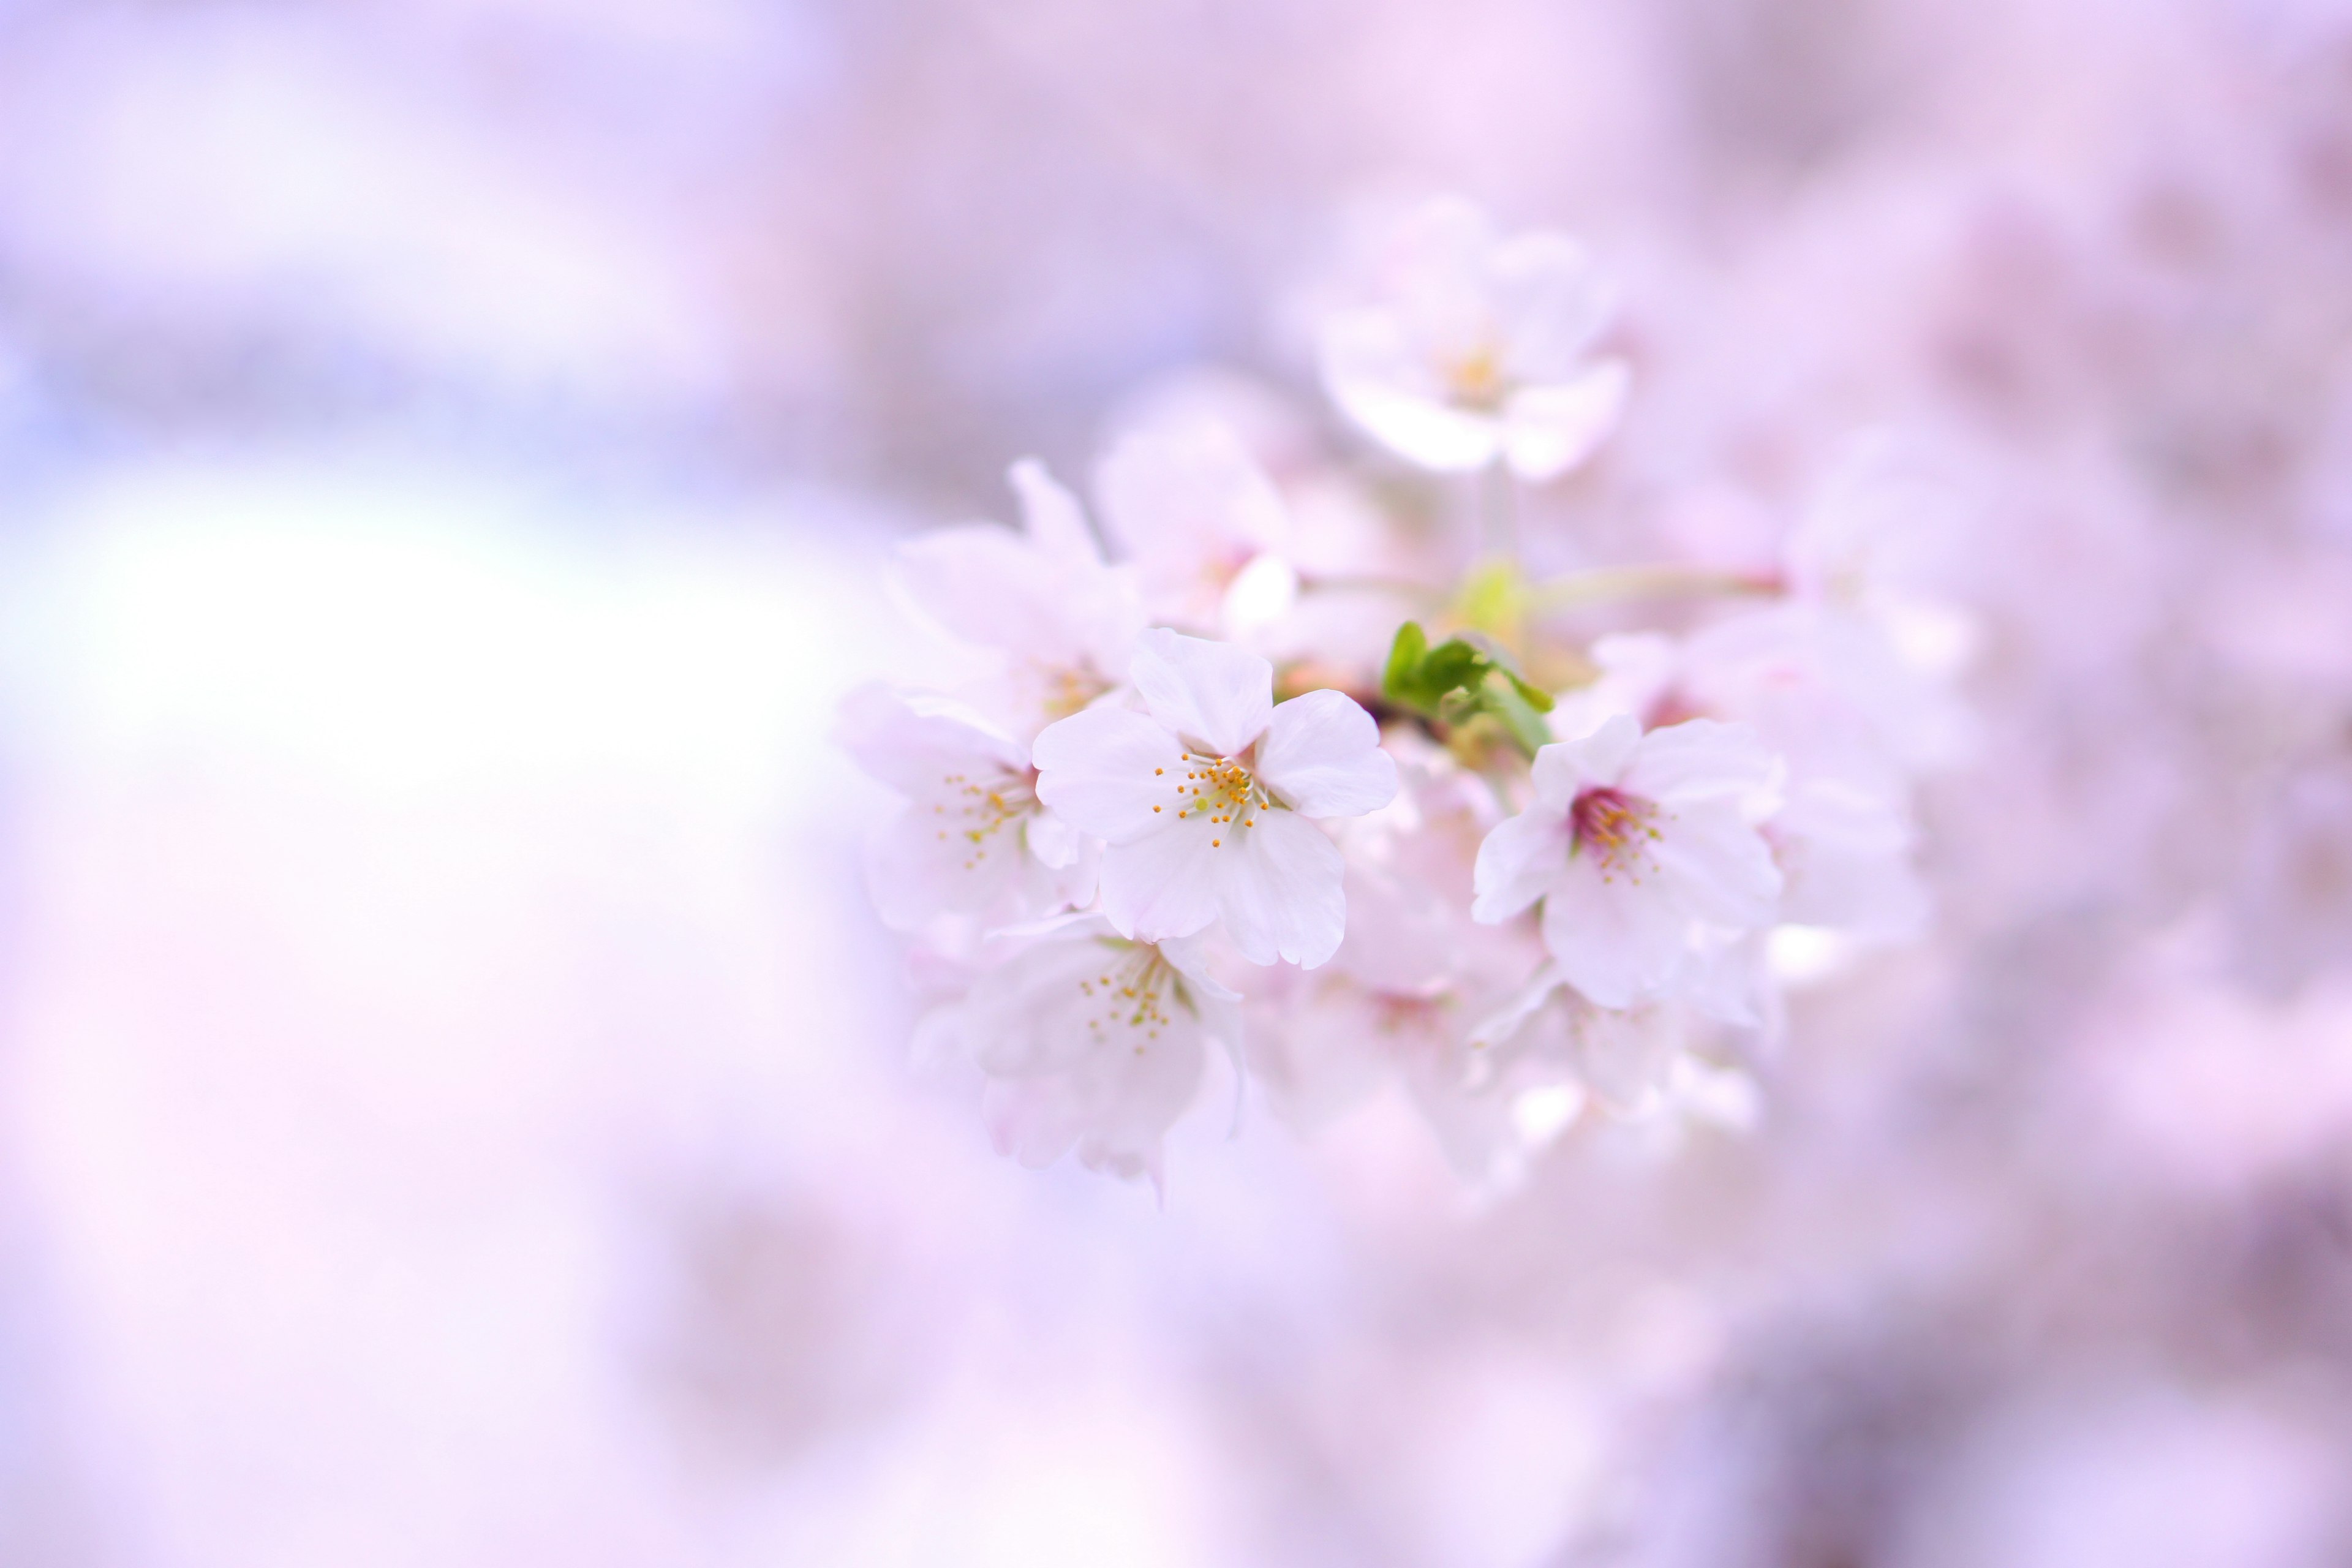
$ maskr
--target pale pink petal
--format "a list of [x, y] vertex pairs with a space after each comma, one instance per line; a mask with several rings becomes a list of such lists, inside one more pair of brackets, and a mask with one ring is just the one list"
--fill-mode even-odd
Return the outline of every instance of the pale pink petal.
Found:
[[834, 738], [865, 771], [902, 794], [919, 797], [938, 789], [948, 773], [981, 774], [1025, 772], [1030, 759], [1025, 749], [966, 704], [938, 694], [869, 685], [852, 691], [841, 702]]
[[1622, 1008], [1655, 994], [1674, 973], [1685, 950], [1689, 924], [1662, 896], [1621, 876], [1606, 880], [1590, 858], [1579, 856], [1546, 896], [1542, 923], [1545, 942], [1568, 983], [1596, 1005]]
[[1685, 1022], [1678, 1008], [1643, 1007], [1628, 1011], [1601, 1008], [1587, 1011], [1579, 1018], [1576, 1030], [1581, 1074], [1602, 1104], [1614, 1114], [1627, 1117], [1654, 1110], [1659, 1102], [1670, 1068], [1683, 1051]]
[[1085, 1168], [1127, 1180], [1150, 1179], [1156, 1188], [1160, 1184], [1163, 1135], [1191, 1105], [1198, 1092], [1205, 1060], [1197, 1034], [1187, 1032], [1181, 1037], [1165, 1035], [1139, 1052], [1130, 1050], [1101, 1100], [1086, 1106], [1090, 1124], [1077, 1142], [1077, 1157]]
[[1344, 862], [1340, 851], [1322, 831], [1293, 812], [1272, 810], [1260, 813], [1255, 825], [1235, 835], [1226, 826], [1222, 846], [1210, 853], [1217, 876], [1218, 909], [1226, 931], [1244, 957], [1256, 963], [1272, 963], [1278, 957], [1311, 969], [1328, 960], [1341, 941], [1345, 927]]
[[1133, 432], [1120, 440], [1098, 465], [1095, 482], [1103, 519], [1112, 534], [1155, 577], [1189, 576], [1203, 560], [1254, 555], [1286, 543], [1288, 516], [1279, 493], [1240, 439], [1223, 424], [1205, 420], [1187, 420]]
[[1155, 942], [1190, 935], [1203, 929], [1217, 918], [1219, 907], [1217, 858], [1223, 851], [1212, 847], [1212, 837], [1223, 830], [1198, 816], [1167, 825], [1127, 842], [1112, 844], [1104, 854], [1098, 879], [1104, 912], [1122, 933], [1140, 941]]
[[1590, 733], [1539, 748], [1532, 767], [1533, 781], [1538, 798], [1556, 812], [1567, 812], [1578, 794], [1587, 788], [1616, 786], [1643, 737], [1639, 721], [1628, 713], [1611, 713]]
[[1598, 363], [1570, 382], [1522, 387], [1510, 395], [1502, 420], [1504, 453], [1514, 473], [1529, 481], [1544, 481], [1580, 465], [1618, 427], [1630, 391], [1630, 371], [1622, 361], [1612, 360]]
[[1498, 825], [1483, 841], [1475, 861], [1473, 919], [1483, 923], [1496, 923], [1514, 917], [1541, 898], [1568, 867], [1572, 831], [1564, 814], [1539, 802], [1523, 813]]
[[[1046, 863], [1033, 852], [1024, 859], [1024, 873], [1003, 919], [1012, 924], [1032, 921], [1051, 911], [1091, 904], [1095, 899], [1102, 847], [1097, 840], [1076, 838], [1071, 859], [1058, 866]], [[1041, 817], [1033, 817], [1029, 826], [1034, 828]]]
[[1508, 1043], [1539, 1012], [1564, 983], [1557, 965], [1548, 963], [1539, 967], [1525, 984], [1508, 997], [1501, 1009], [1475, 1025], [1465, 1038], [1475, 1047], [1486, 1048]]
[[1246, 1040], [1241, 994], [1220, 983], [1208, 970], [1202, 936], [1170, 940], [1158, 945], [1160, 955], [1180, 974], [1181, 985], [1177, 1000], [1191, 1010], [1202, 1034], [1224, 1051], [1232, 1068], [1234, 1081], [1233, 1120], [1238, 1130], [1248, 1076], [1245, 1058]]
[[1276, 706], [1256, 757], [1256, 775], [1297, 812], [1309, 817], [1355, 816], [1381, 808], [1396, 797], [1397, 775], [1394, 763], [1380, 747], [1379, 727], [1369, 712], [1341, 691], [1325, 689], [1308, 692]]
[[1915, 935], [1927, 916], [1927, 894], [1910, 863], [1912, 832], [1899, 811], [1873, 793], [1853, 789], [1833, 781], [1815, 780], [1790, 790], [1789, 802], [1766, 828], [1785, 879], [1780, 918], [1794, 923], [1838, 928], [1873, 938], [1899, 939]]
[[973, 845], [962, 832], [938, 827], [929, 808], [900, 812], [878, 826], [866, 844], [866, 865], [868, 891], [884, 923], [897, 930], [912, 931], [943, 911], [972, 912], [986, 909], [1017, 881], [1025, 863], [1018, 833], [992, 835], [986, 844]]
[[1702, 803], [1681, 805], [1663, 815], [1654, 825], [1658, 837], [1650, 841], [1645, 854], [1677, 906], [1693, 918], [1744, 930], [1771, 923], [1782, 884], [1780, 873], [1762, 836], [1728, 805]]
[[1050, 809], [1039, 809], [1030, 816], [1024, 828], [1024, 844], [1029, 853], [1043, 866], [1056, 868], [1068, 867], [1077, 860], [1087, 841], [1084, 834]]
[[1237, 756], [1265, 731], [1272, 717], [1272, 667], [1264, 658], [1241, 647], [1157, 628], [1144, 633], [1131, 664], [1130, 678], [1156, 720], [1169, 730], [1216, 755]]
[[1039, 798], [1072, 826], [1113, 844], [1150, 832], [1172, 816], [1179, 799], [1174, 784], [1183, 776], [1182, 748], [1165, 728], [1146, 715], [1114, 708], [1098, 708], [1078, 713], [1047, 727], [1038, 736], [1033, 750], [1040, 772], [1036, 787]]
[[893, 555], [894, 574], [899, 588], [919, 611], [949, 635], [974, 645], [1048, 658], [1061, 658], [1071, 651], [1066, 619], [1071, 605], [1071, 584], [1065, 565], [1039, 552], [1009, 529], [984, 523], [939, 530], [901, 544]]
[[1670, 807], [1703, 801], [1727, 801], [1756, 814], [1769, 809], [1781, 766], [1748, 725], [1707, 720], [1694, 720], [1649, 732], [1623, 773], [1623, 787], [1630, 793]]
[[1580, 244], [1562, 235], [1537, 233], [1508, 240], [1495, 250], [1488, 271], [1498, 332], [1509, 350], [1505, 370], [1514, 380], [1533, 384], [1569, 381], [1615, 310], [1614, 289]]
[[1100, 564], [1100, 552], [1076, 497], [1052, 477], [1043, 463], [1036, 458], [1024, 458], [1012, 465], [1008, 478], [1021, 502], [1025, 530], [1029, 538], [1041, 552], [1056, 559], [1090, 565]]
[[1216, 979], [1208, 967], [1204, 939], [1198, 936], [1170, 939], [1159, 944], [1161, 956], [1185, 978], [1189, 994], [1194, 1001], [1225, 1005], [1241, 1004], [1244, 995]]

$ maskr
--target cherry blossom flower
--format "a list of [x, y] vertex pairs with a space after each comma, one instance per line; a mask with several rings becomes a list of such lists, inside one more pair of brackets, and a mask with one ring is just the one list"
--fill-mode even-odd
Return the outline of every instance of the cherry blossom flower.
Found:
[[1025, 527], [1017, 534], [990, 522], [930, 531], [899, 547], [895, 559], [897, 584], [915, 607], [953, 638], [1000, 656], [1001, 666], [979, 700], [1024, 735], [1083, 707], [1118, 683], [1143, 624], [1133, 570], [1106, 563], [1076, 499], [1034, 458], [1013, 464], [1009, 478], [1022, 502]]
[[1288, 610], [1297, 592], [1297, 576], [1287, 557], [1292, 525], [1283, 498], [1239, 437], [1223, 423], [1198, 418], [1171, 419], [1131, 432], [1117, 444], [1097, 468], [1096, 487], [1106, 528], [1135, 563], [1148, 612], [1159, 621], [1230, 636], [1244, 635], [1276, 620]]
[[1899, 940], [1916, 932], [1926, 918], [1926, 895], [1911, 862], [1915, 834], [1907, 813], [1908, 777], [1870, 719], [1828, 680], [1814, 644], [1780, 636], [1804, 624], [1769, 611], [1769, 620], [1741, 615], [1685, 641], [1645, 633], [1601, 638], [1591, 651], [1601, 676], [1587, 687], [1563, 696], [1553, 711], [1554, 723], [1573, 732], [1592, 731], [1611, 714], [1629, 714], [1652, 727], [1698, 715], [1748, 724], [1787, 766], [1783, 804], [1761, 827], [1785, 878], [1780, 919], [1875, 941]]
[[1543, 746], [1534, 761], [1535, 802], [1486, 837], [1476, 863], [1474, 918], [1489, 924], [1508, 920], [1542, 900], [1542, 935], [1566, 982], [1599, 1006], [1620, 1009], [1679, 994], [1711, 995], [1709, 963], [1725, 934], [1756, 930], [1772, 922], [1783, 879], [1756, 824], [1776, 805], [1778, 764], [1746, 727], [1696, 720], [1644, 733], [1634, 719], [1620, 713], [1580, 740]]
[[969, 1061], [987, 1078], [982, 1113], [998, 1150], [1034, 1168], [1046, 1165], [1075, 1146], [1081, 1163], [1092, 1170], [1161, 1183], [1161, 1139], [1198, 1094], [1209, 1042], [1238, 1057], [1243, 1044], [1239, 996], [1207, 973], [1197, 939], [1150, 943], [1122, 938], [1099, 916], [1086, 916], [1034, 936], [1021, 951], [982, 973], [966, 997], [927, 1014], [915, 1041], [919, 1058]]
[[1339, 406], [1371, 436], [1411, 462], [1435, 470], [1473, 470], [1503, 460], [1523, 479], [1556, 478], [1580, 462], [1615, 428], [1631, 379], [1622, 360], [1594, 357], [1593, 344], [1612, 314], [1612, 294], [1581, 248], [1565, 237], [1538, 233], [1502, 239], [1475, 206], [1449, 200], [1425, 206], [1398, 233], [1374, 303], [1334, 315], [1322, 336], [1324, 382]]
[[[1466, 1182], [1498, 1188], [1522, 1173], [1544, 1090], [1566, 1079], [1531, 1060], [1498, 1077], [1495, 1054], [1473, 1048], [1471, 1028], [1502, 1006], [1547, 960], [1533, 929], [1481, 927], [1470, 921], [1473, 868], [1478, 844], [1500, 816], [1490, 788], [1440, 747], [1398, 735], [1400, 792], [1389, 806], [1340, 825], [1337, 835], [1347, 861], [1348, 930], [1332, 963], [1311, 974], [1277, 972], [1251, 996], [1250, 1063], [1278, 1112], [1302, 1127], [1314, 1128], [1391, 1084], [1401, 1086], [1450, 1163]], [[1537, 1093], [1528, 1116], [1514, 1114], [1522, 1092]]]
[[866, 846], [869, 890], [886, 924], [914, 931], [941, 913], [977, 914], [991, 925], [1012, 924], [1049, 915], [1091, 898], [1098, 851], [1038, 802], [1027, 748], [964, 703], [938, 694], [866, 687], [844, 701], [836, 736], [862, 768], [905, 796], [905, 805], [877, 828]]
[[1245, 649], [1157, 629], [1144, 635], [1129, 673], [1146, 711], [1100, 706], [1052, 725], [1036, 739], [1039, 797], [1077, 827], [1106, 841], [1101, 874], [1102, 910], [1121, 934], [1151, 942], [1191, 935], [1219, 921], [1243, 955], [1259, 964], [1284, 959], [1312, 968], [1330, 958], [1346, 925], [1342, 853], [1312, 819], [1355, 816], [1384, 805], [1396, 793], [1396, 772], [1370, 714], [1342, 692], [1318, 689], [1276, 706], [1269, 663]]

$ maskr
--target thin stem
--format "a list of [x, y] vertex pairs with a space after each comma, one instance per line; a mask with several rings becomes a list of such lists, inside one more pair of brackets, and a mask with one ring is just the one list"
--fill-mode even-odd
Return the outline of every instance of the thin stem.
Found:
[[1481, 473], [1482, 501], [1488, 552], [1495, 558], [1517, 563], [1519, 556], [1516, 484], [1507, 464], [1498, 458]]
[[1373, 574], [1300, 574], [1301, 590], [1317, 592], [1325, 591], [1382, 592], [1398, 594], [1422, 603], [1433, 604], [1442, 602], [1445, 595], [1444, 590], [1423, 582]]
[[1780, 594], [1782, 585], [1772, 577], [1670, 563], [1654, 564], [1599, 568], [1570, 574], [1528, 586], [1526, 603], [1530, 611], [1551, 611], [1626, 600], [1707, 595], [1758, 596]]

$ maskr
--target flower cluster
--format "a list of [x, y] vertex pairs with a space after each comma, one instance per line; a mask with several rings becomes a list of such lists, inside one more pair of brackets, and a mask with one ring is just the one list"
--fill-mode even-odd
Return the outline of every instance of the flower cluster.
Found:
[[1740, 1121], [1758, 1101], [1748, 1073], [1781, 1028], [1783, 976], [1918, 931], [1927, 908], [1913, 869], [1912, 780], [1949, 752], [1963, 728], [1945, 684], [1951, 638], [1888, 571], [1913, 510], [1864, 457], [1826, 483], [1770, 566], [1693, 560], [1591, 564], [1538, 576], [1519, 556], [1521, 487], [1557, 480], [1594, 458], [1625, 409], [1631, 370], [1611, 348], [1612, 295], [1581, 249], [1557, 236], [1498, 237], [1474, 208], [1443, 202], [1405, 222], [1322, 336], [1322, 373], [1333, 403], [1371, 444], [1349, 459], [1262, 439], [1197, 395], [1121, 436], [1095, 471], [1095, 518], [1034, 460], [1013, 468], [1023, 527], [978, 524], [920, 537], [896, 562], [902, 599], [970, 661], [955, 691], [863, 689], [845, 705], [840, 737], [861, 766], [904, 798], [868, 856], [877, 908], [962, 983], [919, 1026], [922, 1054], [978, 1068], [999, 1147], [1039, 1165], [1074, 1148], [1087, 1167], [1160, 1181], [1164, 1135], [1199, 1095], [1213, 1049], [1295, 1120], [1313, 1121], [1391, 1081], [1409, 1095], [1465, 1179], [1503, 1182], [1590, 1104], [1617, 1118]]

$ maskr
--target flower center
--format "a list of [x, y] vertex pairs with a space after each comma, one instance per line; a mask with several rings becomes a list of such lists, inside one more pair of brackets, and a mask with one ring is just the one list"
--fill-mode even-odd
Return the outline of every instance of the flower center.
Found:
[[[1234, 758], [1187, 751], [1181, 755], [1181, 776], [1173, 781], [1178, 800], [1174, 815], [1178, 821], [1203, 820], [1213, 826], [1247, 828], [1255, 826], [1259, 814], [1272, 806], [1271, 795], [1255, 781], [1247, 764]], [[1212, 847], [1223, 847], [1224, 834], [1213, 837]]]
[[1570, 816], [1573, 835], [1571, 852], [1590, 852], [1594, 856], [1606, 882], [1622, 871], [1636, 883], [1649, 859], [1648, 846], [1661, 837], [1654, 821], [1658, 812], [1654, 803], [1607, 786], [1582, 791], [1573, 801]]
[[1029, 660], [1022, 668], [1029, 691], [1039, 711], [1053, 720], [1067, 717], [1083, 710], [1112, 686], [1088, 666]]
[[1108, 941], [1104, 943], [1120, 954], [1093, 978], [1081, 978], [1078, 987], [1093, 1006], [1087, 1019], [1089, 1038], [1097, 1042], [1125, 1038], [1138, 1056], [1172, 1023], [1167, 1004], [1172, 1002], [1190, 1010], [1191, 1005], [1177, 972], [1153, 946]]
[[1507, 389], [1500, 355], [1491, 345], [1482, 345], [1453, 359], [1445, 367], [1444, 376], [1451, 401], [1470, 408], [1491, 411], [1500, 407]]
[[1009, 773], [976, 777], [957, 772], [941, 776], [941, 798], [934, 802], [939, 839], [962, 838], [966, 847], [965, 869], [977, 869], [985, 859], [992, 842], [1011, 824], [1017, 824], [1038, 808], [1034, 789], [1035, 771], [1019, 774]]

